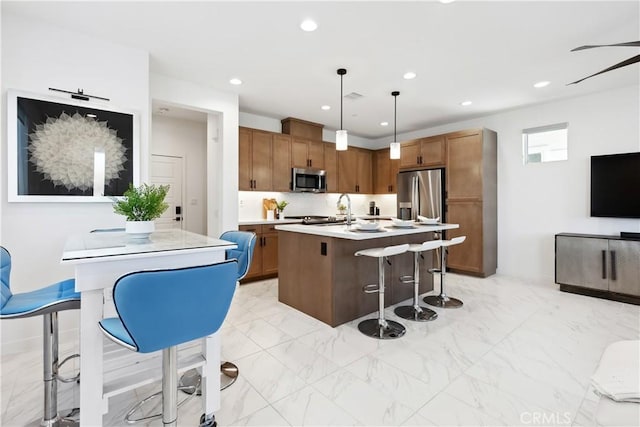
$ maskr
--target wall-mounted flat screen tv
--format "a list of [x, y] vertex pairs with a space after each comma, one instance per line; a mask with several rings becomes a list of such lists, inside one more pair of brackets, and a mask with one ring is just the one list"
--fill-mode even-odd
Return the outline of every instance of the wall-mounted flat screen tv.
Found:
[[591, 217], [640, 218], [640, 152], [597, 156], [591, 156]]

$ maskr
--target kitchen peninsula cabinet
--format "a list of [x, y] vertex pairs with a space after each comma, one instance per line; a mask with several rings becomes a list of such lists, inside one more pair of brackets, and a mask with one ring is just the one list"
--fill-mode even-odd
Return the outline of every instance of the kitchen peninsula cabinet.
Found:
[[465, 234], [466, 240], [463, 244], [450, 247], [446, 266], [451, 270], [485, 277], [496, 273], [497, 266], [497, 133], [487, 129], [475, 129], [445, 134], [444, 138], [446, 143], [446, 207], [447, 222], [459, 223], [461, 227], [447, 234], [447, 239]]
[[239, 128], [239, 190], [253, 191], [270, 191], [272, 188], [272, 133], [245, 128]]
[[372, 161], [372, 151], [354, 147], [350, 147], [347, 151], [338, 152], [338, 192], [345, 193], [358, 193], [371, 194], [373, 190]]
[[401, 144], [401, 158], [399, 164], [399, 169], [426, 168], [431, 168], [445, 165], [446, 155], [445, 135], [437, 135], [408, 141]]
[[381, 149], [373, 152], [373, 194], [395, 194], [397, 191], [397, 176], [399, 169], [399, 159], [390, 159], [390, 149]]
[[257, 239], [250, 268], [242, 282], [250, 281], [263, 278], [276, 276], [278, 273], [278, 235], [274, 224], [256, 224], [254, 225], [243, 225], [239, 226], [239, 231], [250, 231], [256, 234]]
[[292, 167], [299, 168], [309, 168], [324, 169], [324, 146], [322, 141], [317, 141], [292, 137], [291, 151]]

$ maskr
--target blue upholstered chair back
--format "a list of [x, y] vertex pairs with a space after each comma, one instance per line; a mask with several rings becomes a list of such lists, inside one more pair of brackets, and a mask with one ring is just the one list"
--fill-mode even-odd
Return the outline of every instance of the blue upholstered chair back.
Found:
[[211, 265], [168, 270], [143, 271], [131, 273], [118, 279], [113, 290], [113, 300], [121, 322], [137, 347], [137, 351], [144, 353], [160, 350], [212, 334], [220, 328], [229, 309], [236, 286], [237, 263], [234, 259]]
[[236, 243], [237, 247], [236, 249], [230, 249], [226, 251], [226, 259], [237, 259], [238, 263], [238, 274], [237, 281], [241, 280], [248, 272], [252, 261], [255, 245], [257, 239], [255, 233], [243, 231], [226, 231], [220, 237], [220, 239], [230, 241]]
[[10, 289], [11, 256], [9, 252], [5, 248], [0, 246], [0, 290], [0, 308], [4, 307], [7, 302], [11, 297], [12, 293]]

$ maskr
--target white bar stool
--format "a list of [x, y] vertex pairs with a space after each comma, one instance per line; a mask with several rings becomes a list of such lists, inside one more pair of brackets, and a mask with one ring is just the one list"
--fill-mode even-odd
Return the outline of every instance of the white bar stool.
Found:
[[460, 244], [464, 242], [467, 236], [461, 236], [448, 240], [442, 240], [441, 259], [441, 269], [431, 269], [430, 273], [440, 273], [441, 281], [441, 289], [439, 295], [430, 295], [425, 297], [423, 301], [428, 304], [436, 307], [447, 308], [459, 308], [464, 304], [461, 300], [447, 296], [444, 287], [444, 281], [446, 273], [446, 254], [449, 246]]
[[404, 276], [400, 278], [402, 283], [410, 284], [414, 284], [414, 292], [413, 305], [400, 306], [396, 307], [394, 311], [396, 315], [407, 320], [418, 321], [430, 321], [435, 320], [438, 316], [435, 311], [419, 305], [420, 268], [419, 259], [420, 257], [424, 258], [422, 254], [424, 252], [434, 250], [442, 246], [442, 240], [427, 241], [421, 244], [410, 244], [408, 251], [414, 254], [414, 276]]
[[385, 302], [384, 298], [385, 284], [384, 263], [385, 259], [389, 264], [388, 257], [406, 252], [409, 248], [409, 244], [390, 246], [388, 247], [367, 249], [356, 252], [354, 256], [366, 256], [378, 258], [378, 266], [379, 280], [378, 284], [370, 284], [363, 287], [365, 293], [379, 293], [379, 307], [377, 319], [368, 319], [363, 321], [358, 324], [358, 329], [364, 334], [371, 337], [379, 339], [393, 339], [398, 338], [404, 335], [406, 331], [405, 327], [399, 323], [391, 320], [386, 320], [384, 314]]

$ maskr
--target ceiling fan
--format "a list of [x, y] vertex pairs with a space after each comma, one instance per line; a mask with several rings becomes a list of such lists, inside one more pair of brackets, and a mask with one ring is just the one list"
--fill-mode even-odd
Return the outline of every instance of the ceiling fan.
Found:
[[[612, 66], [596, 73], [581, 79], [568, 84], [568, 85], [575, 84], [582, 82], [582, 81], [600, 74], [640, 62], [640, 54]], [[628, 42], [612, 44], [604, 45], [586, 45], [575, 48], [571, 50], [571, 52], [576, 51], [589, 49], [601, 47], [640, 47], [640, 41], [634, 41], [632, 42]]]

